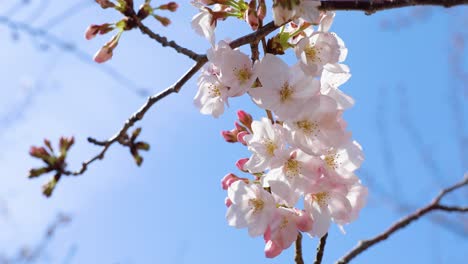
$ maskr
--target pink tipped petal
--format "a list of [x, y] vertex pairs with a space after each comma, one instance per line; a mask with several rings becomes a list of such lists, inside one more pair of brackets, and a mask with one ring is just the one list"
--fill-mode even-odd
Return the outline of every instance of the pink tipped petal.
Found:
[[265, 256], [268, 258], [274, 258], [279, 255], [280, 255], [283, 250], [281, 247], [280, 247], [275, 243], [271, 240], [270, 240], [266, 243], [264, 253], [265, 251]]

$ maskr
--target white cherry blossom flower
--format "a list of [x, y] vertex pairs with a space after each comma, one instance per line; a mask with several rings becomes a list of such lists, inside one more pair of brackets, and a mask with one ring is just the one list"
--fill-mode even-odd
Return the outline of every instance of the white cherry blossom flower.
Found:
[[243, 228], [247, 227], [249, 231], [249, 235], [253, 237], [264, 234], [273, 217], [276, 207], [274, 199], [272, 195], [257, 184], [247, 184], [243, 181], [236, 181], [229, 186], [228, 191], [228, 197], [231, 203], [227, 211], [226, 218], [229, 225], [238, 228]]
[[256, 66], [256, 70], [259, 79], [262, 86], [250, 89], [249, 92], [254, 102], [262, 108], [267, 109], [272, 111], [282, 120], [290, 118], [296, 115], [298, 111], [298, 107], [318, 93], [320, 89], [320, 82], [309, 76], [306, 76], [298, 66], [290, 67], [278, 57], [268, 53]]
[[349, 69], [346, 65], [342, 64], [328, 64], [324, 66], [321, 78], [321, 94], [326, 95], [332, 98], [336, 101], [338, 105], [338, 109], [343, 110], [348, 109], [354, 105], [354, 99], [349, 96], [337, 88], [347, 81], [351, 76]]
[[217, 22], [213, 16], [210, 9], [204, 6], [199, 3], [192, 2], [192, 4], [199, 8], [200, 12], [193, 17], [192, 20], [191, 25], [194, 31], [198, 34], [206, 38], [210, 43], [213, 46], [215, 42], [215, 30]]
[[247, 55], [236, 49], [235, 50], [231, 49], [228, 43], [220, 40], [220, 43], [215, 47], [209, 50], [207, 54], [209, 61], [213, 63], [219, 71], [219, 79], [225, 86], [229, 87], [229, 91], [228, 96], [233, 97], [243, 95], [253, 84], [257, 77], [254, 67], [250, 59]]
[[270, 120], [263, 117], [261, 121], [252, 121], [252, 129], [253, 135], [250, 134], [243, 137], [246, 142], [249, 150], [254, 154], [250, 157], [249, 161], [244, 164], [244, 169], [246, 169], [253, 173], [258, 173], [270, 168], [275, 168], [282, 165], [284, 160], [288, 159], [289, 151], [287, 148], [287, 143], [284, 129], [279, 124], [272, 124]]
[[199, 110], [202, 114], [211, 115], [216, 118], [224, 113], [224, 106], [228, 104], [228, 88], [220, 82], [216, 75], [211, 74], [209, 75], [204, 75], [200, 76], [198, 84], [199, 88], [197, 93], [194, 99], [194, 103]]
[[318, 155], [322, 154], [332, 147], [336, 146], [340, 146], [349, 141], [350, 133], [346, 132], [341, 117], [341, 112], [338, 110], [336, 102], [330, 97], [322, 95], [316, 96], [301, 108], [299, 113], [292, 119], [285, 120], [284, 125], [290, 131], [291, 141], [294, 145], [310, 155]]
[[361, 165], [364, 159], [362, 148], [357, 141], [350, 141], [342, 146], [337, 148], [333, 148], [328, 151], [326, 155], [322, 155], [321, 157], [324, 161], [326, 169], [334, 171], [343, 177], [354, 177], [354, 171], [358, 169]]
[[278, 195], [287, 205], [294, 206], [299, 198], [299, 195], [304, 193], [304, 187], [311, 184], [322, 175], [317, 174], [317, 168], [321, 158], [309, 155], [298, 149], [296, 149], [291, 152], [289, 159], [285, 160], [281, 167], [270, 170], [264, 177], [264, 181], [268, 182], [274, 194]]
[[289, 21], [294, 19], [301, 18], [309, 22], [314, 24], [318, 24], [320, 16], [320, 12], [318, 8], [321, 4], [321, 2], [316, 0], [273, 0], [273, 16], [275, 25], [280, 26]]
[[345, 47], [344, 43], [336, 34], [327, 32], [315, 32], [310, 37], [301, 39], [295, 48], [296, 57], [300, 60], [300, 65], [304, 72], [313, 76], [321, 76], [324, 65], [338, 63], [344, 61], [347, 55], [347, 50]]

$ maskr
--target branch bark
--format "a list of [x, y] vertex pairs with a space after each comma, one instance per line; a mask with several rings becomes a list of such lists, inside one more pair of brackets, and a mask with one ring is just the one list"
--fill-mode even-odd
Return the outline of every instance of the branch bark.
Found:
[[382, 233], [371, 239], [365, 240], [360, 241], [357, 246], [335, 263], [339, 264], [343, 264], [348, 263], [357, 256], [365, 251], [372, 246], [376, 244], [385, 240], [397, 231], [405, 227], [414, 221], [417, 220], [428, 213], [433, 211], [440, 210], [448, 212], [468, 212], [468, 207], [458, 207], [441, 205], [440, 202], [443, 197], [451, 192], [464, 186], [468, 185], [468, 174], [466, 174], [463, 180], [459, 182], [454, 185], [442, 190], [438, 196], [433, 199], [433, 201], [426, 206], [419, 209], [415, 212], [398, 221], [394, 224], [388, 229]]
[[321, 1], [321, 5], [319, 9], [325, 11], [329, 11], [346, 10], [363, 11], [367, 14], [372, 14], [378, 11], [407, 7], [416, 6], [439, 6], [448, 8], [459, 5], [464, 5], [468, 4], [468, 0], [393, 0], [395, 1], [387, 0], [358, 0], [354, 1], [340, 0], [331, 0], [329, 1]]

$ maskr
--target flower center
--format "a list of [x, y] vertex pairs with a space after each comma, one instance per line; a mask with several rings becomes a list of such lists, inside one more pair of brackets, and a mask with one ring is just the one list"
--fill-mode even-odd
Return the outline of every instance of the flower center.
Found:
[[324, 160], [327, 166], [331, 169], [335, 169], [339, 166], [338, 165], [337, 161], [336, 161], [339, 156], [338, 154], [330, 154], [326, 156], [325, 156]]
[[309, 135], [319, 130], [318, 124], [316, 122], [312, 122], [308, 120], [302, 120], [304, 121], [300, 121], [296, 122], [297, 127], [302, 130], [305, 134], [309, 134]]
[[280, 93], [280, 101], [283, 103], [287, 101], [292, 97], [293, 93], [293, 91], [289, 85], [289, 83], [285, 82], [287, 83], [284, 83], [279, 93]]
[[285, 164], [284, 167], [285, 175], [289, 178], [299, 175], [300, 168], [301, 168], [299, 163], [297, 160], [293, 159], [289, 159]]
[[311, 195], [313, 200], [314, 200], [321, 206], [326, 206], [328, 204], [329, 196], [327, 192], [322, 192], [314, 194]]
[[316, 48], [316, 47], [312, 45], [308, 45], [304, 50], [304, 52], [306, 55], [307, 59], [313, 62], [320, 61], [322, 61], [321, 60], [318, 55], [320, 52], [320, 50]]
[[235, 77], [236, 76], [240, 83], [241, 84], [243, 84], [251, 78], [252, 74], [250, 70], [246, 67], [240, 69], [234, 68]]
[[287, 227], [289, 221], [288, 221], [287, 217], [283, 217], [282, 221], [279, 227], [281, 229], [285, 229], [283, 228]]
[[212, 84], [208, 87], [209, 89], [209, 93], [210, 97], [214, 98], [215, 97], [219, 97], [221, 96], [221, 92], [218, 86], [217, 86], [213, 84]]
[[267, 154], [271, 156], [274, 156], [274, 153], [277, 148], [276, 144], [271, 140], [266, 140], [264, 143], [266, 150]]
[[249, 200], [249, 204], [253, 207], [253, 213], [256, 213], [262, 210], [263, 210], [264, 206], [264, 201], [260, 199], [256, 199], [254, 198]]

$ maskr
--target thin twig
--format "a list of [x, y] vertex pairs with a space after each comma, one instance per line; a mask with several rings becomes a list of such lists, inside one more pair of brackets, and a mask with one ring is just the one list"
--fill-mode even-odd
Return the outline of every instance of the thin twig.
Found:
[[[77, 176], [81, 175], [86, 172], [89, 165], [95, 161], [103, 159], [110, 146], [117, 142], [121, 143], [122, 140], [127, 133], [129, 128], [131, 128], [134, 124], [142, 119], [146, 113], [155, 103], [173, 93], [178, 93], [186, 82], [200, 70], [208, 60], [206, 55], [197, 55], [196, 64], [188, 71], [174, 84], [158, 94], [149, 97], [144, 105], [129, 118], [121, 129], [116, 134], [106, 141], [100, 141], [93, 138], [88, 138], [88, 142], [103, 147], [99, 153], [90, 159], [82, 163], [82, 165], [80, 169], [76, 171], [62, 171], [63, 174], [68, 176], [72, 175]], [[230, 43], [231, 48], [235, 48], [259, 40], [273, 31], [278, 28], [271, 21], [270, 23], [261, 28], [257, 31], [239, 38]], [[148, 29], [150, 33], [152, 31]]]
[[323, 257], [325, 248], [328, 235], [328, 233], [327, 233], [322, 237], [321, 237], [318, 245], [317, 248], [316, 258], [315, 259], [314, 264], [321, 264], [322, 262]]
[[447, 206], [439, 204], [439, 203], [443, 197], [451, 192], [464, 186], [468, 185], [468, 173], [462, 181], [452, 186], [442, 190], [438, 196], [430, 203], [426, 206], [419, 209], [415, 212], [398, 221], [394, 224], [388, 229], [382, 233], [371, 239], [365, 240], [360, 241], [357, 246], [339, 260], [338, 259], [337, 264], [343, 264], [347, 263], [360, 254], [372, 246], [386, 239], [395, 232], [405, 227], [414, 221], [432, 211], [439, 210], [449, 212], [468, 212], [468, 207], [459, 207]]
[[295, 244], [295, 263], [298, 264], [304, 264], [304, 262], [302, 254], [302, 235], [299, 231], [298, 234]]
[[376, 0], [354, 0], [350, 1], [342, 0], [331, 0], [329, 1], [321, 1], [321, 5], [319, 9], [324, 11], [341, 10], [345, 10], [364, 11], [368, 14], [372, 14], [378, 11], [386, 10], [405, 7], [418, 6], [424, 6], [428, 5], [433, 6], [439, 6], [448, 8], [459, 5], [464, 5], [468, 4], [468, 0], [396, 0], [392, 1]]

